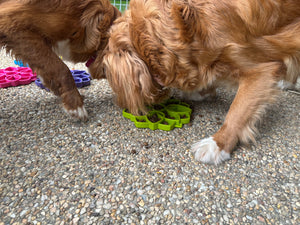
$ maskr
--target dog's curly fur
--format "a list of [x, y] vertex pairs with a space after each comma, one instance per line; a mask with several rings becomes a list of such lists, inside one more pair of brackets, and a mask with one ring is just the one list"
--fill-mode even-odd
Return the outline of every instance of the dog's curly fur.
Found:
[[131, 0], [129, 10], [121, 17], [117, 19], [111, 28], [109, 41], [103, 60], [106, 75], [115, 93], [120, 106], [128, 108], [132, 113], [137, 114], [146, 110], [146, 105], [156, 103], [163, 99], [168, 89], [175, 88], [188, 92], [203, 92], [208, 91], [212, 93], [217, 86], [230, 84], [238, 86], [238, 91], [226, 117], [224, 124], [213, 136], [197, 143], [192, 147], [197, 160], [217, 164], [226, 159], [230, 158], [230, 154], [239, 141], [243, 142], [254, 141], [254, 136], [256, 132], [255, 124], [269, 103], [273, 102], [277, 94], [277, 82], [283, 79], [294, 83], [299, 76], [300, 70], [300, 4], [299, 0], [189, 0]]
[[[6, 0], [0, 0], [0, 48], [5, 47], [7, 52], [22, 60], [30, 66], [40, 77], [46, 87], [47, 87], [57, 95], [61, 97], [65, 110], [70, 114], [81, 119], [87, 119], [87, 114], [83, 104], [83, 99], [76, 87], [70, 71], [56, 53], [60, 54], [67, 60], [74, 62], [83, 62], [95, 55], [97, 61], [102, 61], [102, 51], [106, 46], [108, 38], [108, 31], [114, 20], [122, 14], [111, 4], [109, 0]], [[100, 72], [96, 65], [92, 65], [90, 71], [92, 76], [96, 78], [103, 76]]]

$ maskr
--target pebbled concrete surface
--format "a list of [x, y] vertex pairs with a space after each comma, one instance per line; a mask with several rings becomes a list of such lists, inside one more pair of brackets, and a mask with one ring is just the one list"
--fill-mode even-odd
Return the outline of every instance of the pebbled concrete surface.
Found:
[[[242, 224], [300, 224], [299, 174], [300, 140], [299, 124], [300, 118], [300, 95], [289, 91], [282, 92], [277, 102], [269, 108], [259, 128], [260, 134], [256, 145], [238, 146], [232, 155], [232, 159], [218, 166], [201, 164], [195, 161], [190, 151], [190, 146], [200, 139], [211, 135], [220, 127], [235, 93], [222, 90], [218, 91], [218, 96], [214, 101], [189, 102], [193, 108], [193, 119], [190, 124], [170, 132], [136, 128], [132, 122], [122, 117], [121, 109], [114, 105], [112, 92], [107, 82], [93, 80], [91, 85], [79, 90], [85, 97], [85, 105], [89, 114], [89, 121], [84, 123], [72, 120], [63, 112], [58, 98], [33, 84], [29, 85], [0, 89], [0, 225], [13, 224]], [[14, 66], [12, 59], [0, 51], [0, 68]], [[70, 68], [85, 69], [83, 64], [68, 64]]]

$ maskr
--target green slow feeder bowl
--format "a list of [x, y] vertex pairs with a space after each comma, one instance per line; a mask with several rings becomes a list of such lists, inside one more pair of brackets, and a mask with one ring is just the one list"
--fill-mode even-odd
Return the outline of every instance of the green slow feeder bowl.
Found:
[[141, 128], [147, 128], [149, 127], [149, 123], [146, 118], [146, 116], [137, 116], [135, 117], [133, 122], [134, 122], [136, 127]]
[[134, 123], [137, 128], [149, 128], [152, 130], [161, 129], [159, 130], [169, 131], [175, 128], [181, 128], [185, 124], [190, 123], [190, 117], [192, 110], [190, 109], [188, 104], [175, 99], [169, 99], [163, 103], [154, 105], [151, 107], [149, 112], [147, 115], [139, 116], [135, 116], [128, 112], [127, 108], [123, 110], [123, 116], [129, 119]]
[[123, 114], [123, 118], [124, 117], [131, 120], [133, 123], [135, 121], [135, 117], [137, 116], [135, 116], [130, 113], [129, 113], [127, 109], [124, 109], [122, 113]]
[[190, 117], [192, 110], [188, 107], [183, 105], [175, 104], [171, 104], [166, 106], [166, 110], [167, 112], [171, 112], [178, 115], [180, 120], [180, 123], [185, 124], [189, 123], [190, 121]]
[[146, 115], [147, 123], [148, 121], [148, 126], [151, 130], [155, 130], [158, 129], [158, 125], [164, 121], [165, 117], [165, 116], [162, 112], [158, 111], [151, 111]]

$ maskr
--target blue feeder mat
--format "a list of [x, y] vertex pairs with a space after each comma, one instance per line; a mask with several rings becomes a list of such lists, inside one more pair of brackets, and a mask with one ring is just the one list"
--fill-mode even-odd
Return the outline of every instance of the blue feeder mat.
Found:
[[[78, 88], [81, 88], [90, 85], [91, 78], [90, 74], [83, 70], [71, 70], [72, 75], [74, 79], [75, 83]], [[36, 81], [35, 79], [35, 84], [39, 87], [48, 91], [50, 90], [46, 88], [45, 88], [40, 79], [38, 77]]]

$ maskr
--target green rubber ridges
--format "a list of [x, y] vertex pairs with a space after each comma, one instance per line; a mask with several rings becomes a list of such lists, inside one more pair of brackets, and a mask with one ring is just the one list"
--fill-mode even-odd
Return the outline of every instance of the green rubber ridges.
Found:
[[128, 112], [127, 108], [123, 110], [123, 116], [129, 119], [134, 123], [137, 128], [149, 128], [152, 130], [161, 129], [159, 130], [169, 131], [175, 128], [181, 128], [185, 124], [190, 123], [190, 116], [192, 111], [189, 105], [179, 100], [173, 99], [169, 99], [163, 103], [155, 105], [151, 107], [149, 113], [146, 115], [139, 116], [135, 116]]

